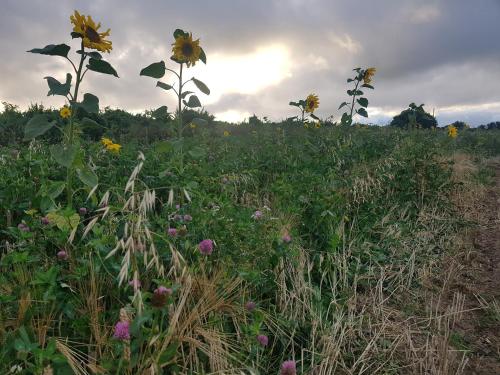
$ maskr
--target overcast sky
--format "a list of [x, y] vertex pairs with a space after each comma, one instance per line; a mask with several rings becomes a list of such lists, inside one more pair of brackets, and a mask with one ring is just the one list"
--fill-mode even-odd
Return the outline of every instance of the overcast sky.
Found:
[[[176, 104], [172, 94], [155, 87], [156, 80], [139, 76], [139, 71], [150, 63], [165, 60], [175, 69], [175, 63], [170, 61], [173, 29], [182, 28], [198, 38], [207, 55], [207, 66], [200, 63], [187, 71], [206, 83], [212, 90], [211, 96], [199, 95], [206, 110], [223, 120], [237, 121], [254, 114], [279, 120], [296, 114], [296, 109], [288, 105], [289, 101], [304, 98], [312, 92], [320, 96], [319, 117], [339, 116], [338, 105], [346, 99], [347, 79], [354, 67], [378, 67], [374, 81], [375, 91], [368, 93], [370, 122], [385, 123], [412, 102], [423, 104], [430, 113], [434, 110], [442, 126], [459, 119], [474, 125], [500, 120], [500, 0], [200, 0], [196, 1], [140, 0], [1, 0], [0, 27], [0, 99], [24, 107], [35, 102], [58, 107], [63, 104], [62, 97], [46, 97], [48, 89], [43, 77], [50, 76], [63, 80], [70, 68], [63, 58], [29, 54], [24, 51], [49, 44], [67, 43], [72, 46], [71, 57], [78, 46], [69, 35], [72, 29], [68, 16], [76, 9], [110, 28], [113, 51], [104, 57], [118, 70], [120, 78], [95, 73], [87, 75], [81, 90], [99, 96], [101, 105], [140, 111], [166, 105], [173, 111]], [[170, 75], [162, 79], [169, 84], [175, 82]]]

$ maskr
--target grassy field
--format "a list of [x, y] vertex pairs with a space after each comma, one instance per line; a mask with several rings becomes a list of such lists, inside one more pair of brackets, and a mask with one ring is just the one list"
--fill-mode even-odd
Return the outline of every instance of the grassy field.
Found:
[[[69, 175], [46, 139], [0, 147], [0, 373], [52, 374], [293, 374], [282, 367], [285, 361], [295, 361], [297, 374], [459, 374], [475, 352], [453, 328], [464, 307], [459, 296], [442, 306], [445, 278], [451, 276], [447, 261], [468, 248], [468, 234], [482, 222], [478, 206], [494, 179], [494, 169], [485, 162], [500, 155], [500, 131], [462, 130], [454, 140], [443, 130], [402, 130], [388, 127], [346, 126], [311, 128], [286, 123], [232, 126], [227, 124], [188, 129], [190, 134], [181, 140], [169, 139], [141, 143], [107, 134], [122, 146], [119, 152], [110, 152], [98, 141], [81, 141], [79, 146], [85, 150], [93, 173], [87, 176], [83, 170], [70, 177], [75, 188], [70, 200], [65, 191]], [[95, 177], [99, 183], [93, 188], [82, 182]]]

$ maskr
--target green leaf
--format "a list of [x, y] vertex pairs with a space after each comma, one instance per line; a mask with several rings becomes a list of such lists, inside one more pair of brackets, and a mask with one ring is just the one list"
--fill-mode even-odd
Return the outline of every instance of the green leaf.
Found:
[[91, 188], [95, 187], [96, 186], [98, 182], [98, 178], [97, 176], [89, 167], [84, 165], [77, 169], [76, 170], [78, 176], [81, 181], [86, 185]]
[[90, 57], [89, 63], [87, 66], [88, 69], [100, 73], [114, 75], [112, 76], [118, 77], [118, 75], [115, 69], [107, 62], [101, 59], [91, 58]]
[[38, 48], [32, 49], [28, 51], [27, 52], [40, 54], [54, 56], [58, 56], [67, 57], [70, 48], [68, 45], [64, 44], [59, 44], [57, 45], [52, 44], [48, 45], [43, 48]]
[[374, 89], [374, 87], [372, 85], [368, 84], [364, 84], [360, 87], [370, 88], [368, 89]]
[[66, 147], [60, 144], [50, 146], [50, 152], [55, 161], [59, 164], [67, 168], [68, 168], [72, 165], [78, 150], [77, 146], [72, 145], [68, 147]]
[[[93, 52], [84, 52], [85, 56], [88, 56], [97, 60], [101, 60], [102, 59], [102, 55], [99, 53], [95, 51], [91, 51]], [[79, 50], [75, 52], [79, 53], [77, 54], [82, 54], [82, 50]]]
[[346, 113], [345, 113], [342, 115], [341, 122], [343, 125], [351, 125], [352, 121], [352, 119], [350, 115]]
[[168, 107], [166, 106], [162, 106], [152, 112], [152, 116], [156, 119], [164, 119], [169, 116], [168, 109]]
[[200, 53], [200, 59], [205, 65], [207, 62], [207, 60], [206, 55], [203, 49], [200, 47], [201, 52]]
[[83, 36], [82, 34], [75, 32], [71, 32], [70, 34], [73, 39], [78, 38], [82, 38]]
[[347, 81], [347, 83], [353, 82], [355, 80], [351, 78], [348, 78]]
[[71, 87], [72, 75], [69, 73], [67, 73], [66, 77], [66, 81], [64, 84], [60, 83], [57, 79], [49, 76], [43, 78], [47, 80], [47, 82], [49, 87], [49, 91], [47, 95], [48, 96], [52, 95], [56, 95], [67, 96], [69, 92]]
[[289, 101], [289, 105], [299, 107], [301, 106], [296, 102], [291, 101], [290, 103]]
[[346, 106], [350, 103], [346, 102], [344, 102], [339, 106], [338, 110], [339, 110], [345, 106]]
[[210, 90], [206, 85], [206, 84], [199, 80], [193, 77], [192, 79], [194, 83], [200, 91], [207, 95], [210, 95]]
[[319, 118], [315, 115], [312, 113], [310, 113], [310, 117], [311, 117], [316, 120], [319, 120]]
[[173, 34], [174, 38], [177, 39], [177, 38], [182, 36], [187, 37], [189, 36], [189, 34], [185, 32], [181, 29], [176, 29]]
[[81, 124], [85, 127], [102, 127], [102, 125], [101, 125], [95, 121], [87, 117], [85, 117], [81, 120]]
[[57, 198], [64, 190], [66, 185], [67, 184], [63, 181], [51, 181], [51, 182], [46, 191], [46, 195], [53, 199]]
[[359, 108], [356, 112], [360, 115], [364, 117], [368, 117], [368, 115], [367, 111], [363, 108]]
[[77, 227], [80, 221], [80, 215], [77, 213], [71, 212], [67, 212], [59, 211], [61, 212], [54, 211], [47, 214], [48, 221], [55, 223], [58, 228], [63, 231], [69, 231]]
[[201, 103], [196, 95], [191, 95], [186, 103], [185, 99], [184, 101], [183, 101], [186, 106], [190, 108], [201, 107]]
[[94, 95], [89, 93], [85, 93], [84, 96], [84, 100], [80, 103], [73, 104], [77, 107], [82, 108], [89, 113], [93, 113], [98, 114], [99, 112], [99, 98]]
[[165, 90], [169, 90], [173, 88], [174, 87], [170, 85], [162, 82], [160, 81], [158, 81], [156, 86], [161, 88]]
[[42, 114], [38, 114], [29, 120], [25, 127], [25, 134], [24, 139], [29, 140], [41, 135], [48, 131], [48, 130], [54, 126], [56, 122], [54, 121], [49, 122], [47, 116]]
[[367, 108], [369, 103], [367, 98], [360, 98], [358, 99], [357, 100], [357, 101], [362, 107]]
[[185, 99], [186, 96], [190, 94], [191, 94], [195, 93], [192, 91], [184, 91], [183, 93], [182, 91], [181, 98], [184, 99]]
[[148, 76], [154, 78], [158, 79], [163, 77], [165, 75], [165, 71], [166, 67], [164, 61], [159, 61], [161, 62], [154, 63], [141, 70], [140, 75]]

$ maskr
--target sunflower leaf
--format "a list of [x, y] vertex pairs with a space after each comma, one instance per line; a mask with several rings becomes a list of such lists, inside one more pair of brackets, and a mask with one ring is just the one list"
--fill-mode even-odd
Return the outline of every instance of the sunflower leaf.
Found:
[[47, 82], [49, 87], [49, 91], [47, 95], [47, 96], [54, 95], [59, 95], [64, 96], [68, 95], [69, 92], [71, 87], [72, 75], [69, 73], [67, 73], [66, 78], [66, 82], [63, 84], [61, 83], [56, 79], [52, 77], [48, 76], [43, 78], [47, 80]]
[[75, 106], [78, 107], [82, 108], [89, 113], [96, 113], [96, 115], [99, 111], [99, 98], [94, 95], [89, 93], [85, 93], [87, 94], [84, 94], [84, 99], [82, 102], [78, 103], [74, 103]]
[[115, 69], [107, 62], [101, 59], [98, 59], [91, 57], [87, 66], [88, 69], [97, 72], [105, 74], [109, 74], [115, 76], [115, 77], [119, 77]]
[[188, 100], [187, 103], [184, 99], [183, 102], [187, 107], [192, 108], [201, 107], [201, 103], [196, 95], [191, 95]]
[[290, 103], [289, 101], [289, 105], [293, 106], [300, 107], [299, 103], [291, 101]]
[[70, 32], [72, 33], [70, 34], [73, 39], [78, 38], [82, 38], [83, 36], [83, 35], [79, 33], [72, 31], [74, 32]]
[[363, 108], [359, 108], [356, 112], [360, 115], [364, 117], [368, 117], [368, 115], [367, 111]]
[[54, 126], [56, 122], [54, 121], [49, 122], [47, 116], [42, 114], [38, 114], [29, 120], [25, 127], [25, 135], [24, 139], [29, 140], [41, 135], [48, 131], [48, 130]]
[[367, 98], [362, 97], [362, 98], [357, 99], [357, 101], [362, 107], [367, 108], [369, 103]]
[[[91, 51], [93, 52], [83, 52], [85, 55], [95, 59], [100, 60], [102, 59], [102, 55], [99, 53], [95, 51]], [[82, 50], [79, 50], [75, 52], [82, 55]]]
[[59, 164], [67, 168], [68, 168], [72, 165], [75, 158], [78, 150], [77, 146], [73, 145], [66, 147], [60, 144], [55, 144], [50, 147], [50, 152], [54, 160]]
[[207, 95], [210, 95], [210, 90], [206, 85], [206, 84], [199, 80], [193, 77], [192, 79], [194, 83], [200, 91]]
[[156, 86], [161, 88], [165, 90], [169, 90], [173, 88], [173, 86], [162, 82], [160, 81], [158, 81]]
[[141, 70], [140, 75], [148, 76], [154, 78], [158, 79], [163, 77], [165, 74], [165, 70], [166, 68], [164, 60], [159, 62], [150, 64], [150, 65], [145, 68]]
[[201, 52], [200, 53], [200, 59], [205, 65], [207, 62], [207, 60], [206, 55], [203, 49], [203, 48], [200, 47]]
[[370, 88], [368, 89], [374, 89], [374, 87], [372, 85], [368, 84], [364, 84], [360, 87]]
[[184, 99], [185, 99], [186, 96], [190, 94], [191, 94], [195, 93], [191, 91], [184, 91], [183, 93], [182, 91], [181, 98]]
[[52, 44], [48, 45], [43, 48], [38, 48], [32, 49], [28, 51], [27, 52], [40, 54], [52, 56], [58, 56], [67, 57], [70, 48], [68, 45], [64, 44], [59, 44], [57, 45]]
[[343, 125], [351, 125], [352, 123], [352, 119], [350, 115], [346, 113], [345, 113], [342, 115], [341, 122]]
[[80, 180], [86, 185], [91, 188], [95, 187], [96, 186], [98, 182], [98, 178], [96, 174], [90, 169], [91, 168], [85, 165], [84, 165], [80, 168], [76, 169], [77, 174]]
[[189, 34], [185, 32], [181, 29], [176, 29], [173, 34], [174, 38], [177, 39], [177, 38], [182, 36], [183, 37], [188, 37], [189, 35]]
[[350, 103], [346, 102], [344, 102], [339, 106], [338, 110], [339, 110], [345, 106], [346, 106]]
[[312, 113], [310, 113], [310, 117], [311, 117], [316, 120], [320, 120], [317, 116]]

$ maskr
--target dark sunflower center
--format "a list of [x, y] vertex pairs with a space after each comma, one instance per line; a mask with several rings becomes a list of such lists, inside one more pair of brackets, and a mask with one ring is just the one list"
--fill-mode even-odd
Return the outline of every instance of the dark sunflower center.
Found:
[[314, 106], [314, 101], [312, 100], [311, 99], [308, 103], [308, 107], [311, 108], [315, 107]]
[[191, 57], [193, 54], [194, 50], [192, 44], [188, 42], [185, 42], [182, 46], [182, 54], [186, 57]]
[[85, 31], [85, 35], [91, 42], [98, 43], [101, 41], [99, 34], [92, 28], [88, 26], [86, 26]]

